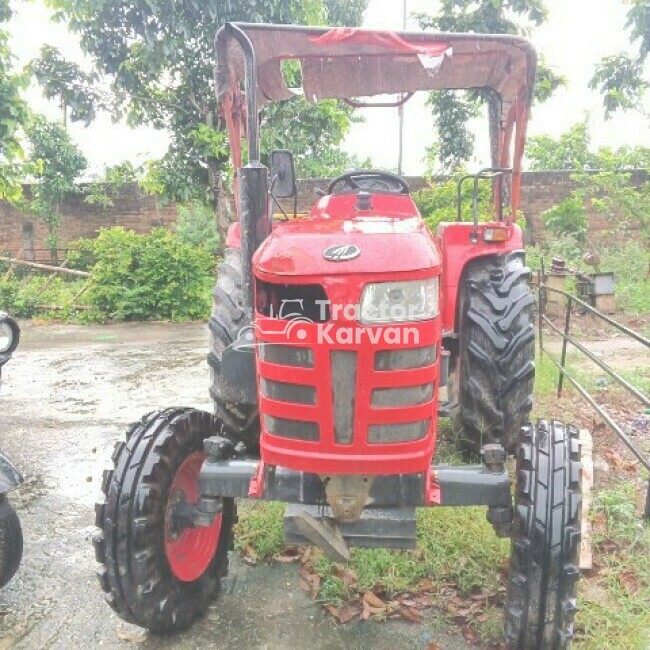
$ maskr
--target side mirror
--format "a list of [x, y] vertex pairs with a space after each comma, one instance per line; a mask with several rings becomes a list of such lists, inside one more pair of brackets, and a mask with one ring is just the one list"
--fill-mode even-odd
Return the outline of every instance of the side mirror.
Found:
[[295, 196], [297, 192], [293, 156], [291, 152], [287, 150], [273, 150], [270, 155], [271, 186], [271, 190], [274, 196], [278, 198], [289, 198]]
[[0, 312], [0, 367], [2, 367], [11, 357], [19, 342], [20, 333], [20, 329], [16, 321], [4, 312]]

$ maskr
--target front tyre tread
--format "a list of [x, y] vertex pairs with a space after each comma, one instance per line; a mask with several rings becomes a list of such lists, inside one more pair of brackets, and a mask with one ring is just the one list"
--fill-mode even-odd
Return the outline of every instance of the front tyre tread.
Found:
[[515, 511], [506, 612], [506, 637], [510, 647], [517, 649], [560, 650], [567, 648], [573, 635], [573, 620], [576, 610], [576, 588], [580, 573], [579, 564], [581, 529], [581, 475], [579, 433], [575, 427], [555, 421], [540, 420], [535, 427], [529, 424], [522, 427], [517, 457]]
[[142, 626], [155, 633], [168, 633], [185, 629], [206, 612], [210, 602], [220, 591], [220, 578], [226, 575], [235, 513], [234, 499], [223, 498], [221, 533], [215, 554], [207, 570], [194, 582], [183, 582], [174, 576], [167, 560], [164, 545], [165, 510], [169, 490], [176, 470], [189, 454], [203, 451], [203, 438], [219, 433], [222, 425], [212, 415], [193, 409], [168, 409], [147, 415], [129, 429], [126, 442], [116, 446], [113, 456], [114, 468], [104, 473], [102, 488], [106, 500], [96, 505], [96, 524], [100, 530], [92, 537], [96, 557], [100, 565], [96, 573], [107, 602], [123, 620]]

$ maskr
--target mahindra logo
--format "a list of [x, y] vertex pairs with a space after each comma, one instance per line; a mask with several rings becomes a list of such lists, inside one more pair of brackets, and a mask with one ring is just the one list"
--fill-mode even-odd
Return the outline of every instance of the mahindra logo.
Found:
[[354, 259], [360, 255], [361, 250], [358, 246], [350, 244], [342, 244], [329, 247], [323, 253], [324, 258], [329, 261], [336, 262], [348, 261]]

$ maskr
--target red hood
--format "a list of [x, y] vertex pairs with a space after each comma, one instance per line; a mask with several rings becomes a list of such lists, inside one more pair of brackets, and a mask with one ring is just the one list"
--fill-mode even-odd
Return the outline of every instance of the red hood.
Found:
[[[356, 211], [357, 195], [328, 195], [318, 201], [307, 218], [276, 224], [272, 232], [255, 254], [253, 260], [255, 269], [264, 274], [279, 275], [319, 275], [408, 272], [440, 266], [441, 258], [438, 246], [432, 238], [411, 198], [403, 195], [375, 194], [372, 198], [372, 210]], [[333, 262], [326, 260], [322, 254], [330, 247], [344, 244], [356, 245], [361, 251], [358, 257], [349, 261]]]

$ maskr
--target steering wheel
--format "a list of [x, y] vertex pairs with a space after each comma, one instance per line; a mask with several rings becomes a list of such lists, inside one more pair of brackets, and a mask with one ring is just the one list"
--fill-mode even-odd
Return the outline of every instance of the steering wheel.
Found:
[[[329, 184], [327, 190], [327, 194], [349, 194], [367, 190], [383, 193], [391, 193], [410, 194], [410, 189], [407, 183], [399, 176], [391, 173], [379, 170], [360, 170], [345, 173], [333, 179]], [[336, 189], [337, 185], [341, 185], [340, 189]]]

